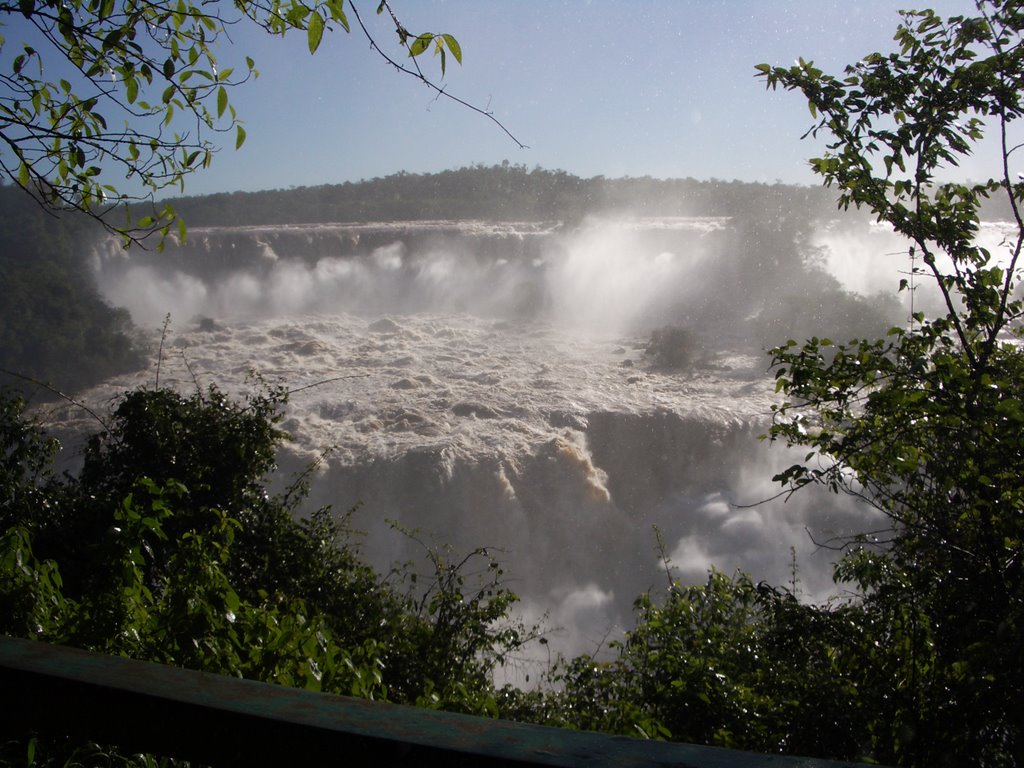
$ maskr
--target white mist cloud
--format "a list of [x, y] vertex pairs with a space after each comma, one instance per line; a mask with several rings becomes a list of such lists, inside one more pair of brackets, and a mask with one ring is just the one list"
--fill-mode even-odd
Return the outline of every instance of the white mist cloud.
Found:
[[165, 271], [143, 266], [129, 266], [125, 269], [109, 277], [101, 285], [101, 293], [112, 304], [128, 309], [137, 325], [144, 328], [158, 327], [168, 313], [177, 318], [189, 318], [209, 307], [216, 289], [212, 289], [197, 277], [176, 271]]
[[669, 308], [683, 300], [691, 291], [704, 257], [698, 238], [693, 238], [687, 251], [664, 251], [645, 243], [634, 224], [610, 222], [592, 222], [564, 240], [564, 252], [561, 258], [551, 260], [547, 275], [547, 286], [552, 317], [558, 324], [591, 332], [610, 335], [634, 332], [667, 314]]

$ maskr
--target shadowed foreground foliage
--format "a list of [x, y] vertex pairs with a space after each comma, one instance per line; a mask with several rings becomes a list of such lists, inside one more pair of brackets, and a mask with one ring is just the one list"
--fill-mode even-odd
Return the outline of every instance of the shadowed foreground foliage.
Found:
[[[213, 388], [186, 396], [164, 389], [128, 391], [116, 404], [105, 431], [91, 437], [79, 477], [56, 477], [50, 467], [57, 446], [24, 415], [20, 399], [0, 399], [0, 632], [120, 655], [317, 690], [560, 726], [769, 752], [894, 762], [905, 758], [906, 713], [949, 702], [911, 683], [938, 661], [921, 608], [876, 599], [829, 606], [806, 606], [785, 590], [712, 571], [705, 585], [687, 587], [671, 581], [665, 593], [642, 595], [636, 603], [636, 626], [602, 658], [557, 659], [535, 690], [494, 687], [495, 669], [519, 657], [536, 632], [513, 617], [515, 596], [504, 586], [502, 568], [481, 549], [459, 560], [442, 551], [427, 551], [432, 570], [417, 577], [408, 570], [382, 577], [362, 561], [346, 520], [325, 509], [297, 519], [301, 486], [277, 495], [269, 494], [283, 393], [262, 390], [237, 403]], [[1, 732], [2, 759], [20, 766], [30, 742], [42, 763], [108, 764], [112, 748], [69, 744], [43, 731], [35, 735]], [[954, 737], [960, 721], [951, 721], [946, 733]]]
[[[914, 765], [1021, 765], [1024, 759], [1024, 540], [1024, 356], [1021, 345], [1020, 257], [1024, 248], [1024, 176], [1014, 174], [1024, 112], [1024, 13], [1019, 2], [978, 1], [975, 16], [944, 19], [931, 11], [907, 12], [895, 36], [896, 53], [869, 55], [836, 78], [801, 59], [791, 68], [758, 67], [768, 86], [801, 92], [815, 121], [810, 131], [826, 139], [824, 155], [810, 162], [826, 184], [838, 188], [840, 207], [860, 206], [905, 238], [913, 276], [942, 300], [933, 316], [915, 312], [908, 328], [893, 328], [884, 339], [855, 339], [844, 344], [816, 336], [801, 344], [792, 340], [772, 351], [778, 389], [786, 398], [776, 409], [770, 438], [803, 448], [806, 458], [775, 478], [792, 491], [813, 483], [863, 499], [888, 518], [884, 529], [848, 542], [836, 576], [859, 590], [864, 610], [884, 621], [889, 648], [904, 647], [891, 671], [893, 691], [885, 703], [893, 731], [891, 759]], [[987, 133], [999, 151], [990, 179], [974, 184], [942, 181]], [[1004, 242], [991, 252], [978, 244], [983, 200], [998, 198], [1009, 217]]]
[[50, 465], [57, 446], [24, 418], [20, 400], [5, 396], [1, 414], [0, 632], [175, 665], [325, 691], [482, 713], [496, 713], [490, 682], [492, 669], [530, 633], [505, 617], [515, 597], [499, 583], [502, 571], [482, 550], [452, 562], [443, 551], [430, 553], [435, 572], [420, 577], [414, 594], [400, 578], [387, 581], [362, 562], [345, 521], [324, 508], [299, 521], [294, 512], [304, 493], [298, 486], [280, 495], [270, 495], [265, 484], [282, 433], [276, 427], [284, 395], [278, 391], [260, 392], [237, 404], [213, 388], [186, 397], [164, 389], [132, 391], [121, 397], [104, 431], [90, 438], [82, 471], [76, 478], [54, 477]]

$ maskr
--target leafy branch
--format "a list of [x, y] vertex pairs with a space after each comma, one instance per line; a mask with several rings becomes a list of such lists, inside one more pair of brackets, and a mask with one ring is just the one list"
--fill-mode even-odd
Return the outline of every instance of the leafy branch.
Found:
[[[75, 210], [91, 216], [129, 245], [159, 235], [158, 249], [176, 223], [178, 239], [185, 239], [186, 228], [171, 206], [155, 202], [167, 189], [183, 190], [186, 177], [210, 166], [219, 147], [214, 137], [232, 134], [236, 150], [244, 144], [247, 132], [231, 101], [229, 91], [259, 76], [254, 61], [247, 56], [239, 67], [222, 66], [217, 54], [235, 24], [253, 23], [273, 36], [304, 31], [311, 54], [316, 52], [330, 29], [350, 30], [344, 0], [243, 0], [227, 5], [197, 0], [1, 0], [0, 16], [20, 16], [27, 31], [18, 44], [0, 37], [0, 53], [9, 45], [17, 46], [8, 69], [0, 73], [0, 174], [29, 192], [43, 206], [52, 210]], [[401, 43], [414, 63], [412, 69], [399, 64], [375, 42], [352, 0], [347, 4], [373, 48], [399, 71], [412, 75], [438, 93], [492, 120], [520, 146], [524, 146], [493, 115], [451, 95], [424, 74], [416, 58], [431, 48], [439, 55], [442, 78], [450, 55], [461, 64], [463, 50], [456, 39], [448, 33], [411, 35], [385, 1], [377, 12], [389, 11]], [[132, 203], [147, 205], [148, 215], [133, 214]], [[126, 188], [111, 182], [117, 175], [125, 178]], [[124, 212], [123, 222], [114, 220], [117, 211]]]

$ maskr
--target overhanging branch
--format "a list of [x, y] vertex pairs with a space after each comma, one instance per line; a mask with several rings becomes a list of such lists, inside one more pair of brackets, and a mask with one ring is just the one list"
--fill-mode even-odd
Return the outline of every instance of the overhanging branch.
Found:
[[[376, 52], [395, 69], [418, 80], [436, 93], [437, 98], [444, 97], [460, 105], [489, 119], [521, 149], [530, 148], [517, 138], [491, 111], [483, 109], [452, 94], [425, 76], [414, 60], [415, 69], [411, 69], [399, 63], [381, 48], [366, 26], [354, 2], [349, 3], [354, 15], [364, 35], [369, 42], [372, 50]], [[382, 4], [389, 12], [398, 31], [405, 31], [388, 3], [384, 0]], [[408, 51], [409, 45], [407, 41], [403, 43]]]

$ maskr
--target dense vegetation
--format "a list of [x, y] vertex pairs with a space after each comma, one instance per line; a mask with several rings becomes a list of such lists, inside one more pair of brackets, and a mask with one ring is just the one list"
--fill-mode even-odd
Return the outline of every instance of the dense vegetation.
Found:
[[[141, 357], [132, 339], [130, 319], [126, 311], [112, 308], [101, 299], [87, 270], [84, 251], [92, 241], [95, 228], [80, 217], [58, 216], [43, 210], [34, 200], [15, 187], [0, 185], [0, 208], [3, 212], [3, 223], [0, 227], [0, 272], [3, 276], [3, 299], [0, 303], [0, 369], [17, 375], [33, 378], [63, 391], [77, 391], [123, 371], [135, 369], [141, 364]], [[0, 373], [0, 383], [19, 385], [27, 393], [48, 394], [6, 373]]]
[[[602, 176], [582, 178], [566, 172], [506, 163], [492, 166], [477, 165], [430, 174], [397, 173], [389, 176], [339, 184], [253, 192], [220, 193], [172, 200], [173, 207], [190, 227], [335, 222], [391, 221], [426, 219], [472, 219], [522, 221], [561, 221], [574, 224], [586, 215], [631, 214], [642, 216], [722, 216], [770, 218], [782, 226], [788, 213], [797, 212], [809, 218], [827, 220], [835, 216], [835, 197], [821, 188], [776, 183], [770, 184], [720, 180], [666, 179], [647, 177], [606, 178]], [[989, 220], [1004, 220], [1012, 214], [1001, 200], [985, 201], [982, 215]]]
[[[401, 571], [382, 578], [362, 562], [344, 521], [324, 508], [299, 521], [294, 509], [304, 495], [301, 483], [273, 496], [264, 484], [282, 434], [276, 427], [284, 394], [259, 389], [243, 403], [232, 402], [214, 388], [187, 396], [161, 389], [126, 392], [103, 429], [88, 442], [82, 472], [75, 478], [54, 476], [51, 463], [56, 446], [24, 417], [22, 402], [6, 395], [0, 403], [0, 483], [5, 497], [0, 516], [0, 632], [182, 666], [325, 691], [496, 715], [490, 672], [529, 638], [530, 631], [507, 617], [514, 597], [502, 584], [502, 569], [482, 550], [453, 560], [445, 551], [429, 550], [430, 574]], [[25, 754], [24, 734], [0, 733], [0, 742], [9, 761]], [[56, 761], [69, 757], [60, 741], [42, 741], [38, 753]]]
[[173, 200], [173, 207], [191, 227], [202, 226], [437, 219], [535, 220], [577, 222], [584, 216], [611, 212], [657, 216], [747, 216], [753, 211], [764, 212], [798, 210], [827, 217], [834, 214], [834, 201], [820, 189], [791, 185], [681, 179], [578, 177], [560, 170], [529, 169], [506, 161], [502, 165], [469, 167], [429, 174], [400, 173], [385, 177], [342, 184], [256, 192], [223, 193]]
[[[929, 11], [908, 13], [895, 38], [899, 53], [869, 56], [836, 78], [801, 60], [792, 68], [759, 67], [768, 85], [802, 92], [816, 118], [812, 130], [827, 137], [826, 153], [811, 163], [827, 184], [838, 187], [842, 206], [862, 206], [907, 239], [909, 251], [921, 259], [920, 279], [927, 279], [942, 296], [942, 308], [931, 316], [917, 312], [909, 328], [893, 328], [884, 339], [867, 338], [843, 344], [817, 337], [773, 349], [777, 384], [786, 399], [777, 407], [771, 437], [807, 450], [806, 458], [777, 477], [793, 492], [813, 482], [861, 498], [886, 516], [888, 526], [852, 541], [837, 570], [838, 579], [857, 585], [865, 611], [888, 618], [889, 642], [906, 645], [894, 674], [892, 725], [904, 732], [893, 755], [903, 762], [931, 765], [959, 761], [988, 765], [1024, 764], [1024, 654], [1024, 391], [1019, 259], [1024, 249], [1024, 176], [1011, 175], [1024, 108], [1024, 13], [1017, 2], [978, 2], [978, 17], [943, 19]], [[976, 184], [940, 182], [942, 171], [955, 166], [988, 131], [995, 135], [1001, 152], [992, 178]], [[982, 200], [997, 197], [1008, 210], [1015, 229], [993, 253], [976, 243]]]
[[[775, 752], [894, 760], [902, 734], [893, 715], [906, 701], [893, 674], [905, 665], [905, 636], [882, 615], [858, 605], [818, 607], [801, 604], [790, 591], [712, 571], [705, 586], [683, 586], [668, 579], [665, 593], [644, 595], [636, 603], [636, 625], [607, 661], [586, 657], [558, 660], [535, 691], [493, 687], [492, 671], [520, 656], [538, 631], [514, 619], [515, 596], [504, 586], [501, 565], [483, 550], [463, 556], [428, 550], [429, 572], [376, 573], [362, 561], [346, 516], [323, 509], [302, 520], [295, 513], [303, 491], [301, 483], [278, 495], [268, 493], [275, 447], [284, 436], [276, 426], [285, 395], [259, 388], [244, 402], [232, 402], [215, 389], [183, 395], [160, 388], [126, 392], [107, 423], [88, 442], [83, 470], [76, 478], [53, 476], [51, 463], [56, 447], [25, 415], [18, 398], [4, 397], [0, 414], [2, 511], [0, 549], [0, 632], [193, 668], [319, 690], [555, 725]], [[3, 756], [17, 765], [31, 737], [39, 760], [87, 759], [87, 752], [44, 731], [31, 735], [2, 732]]]

